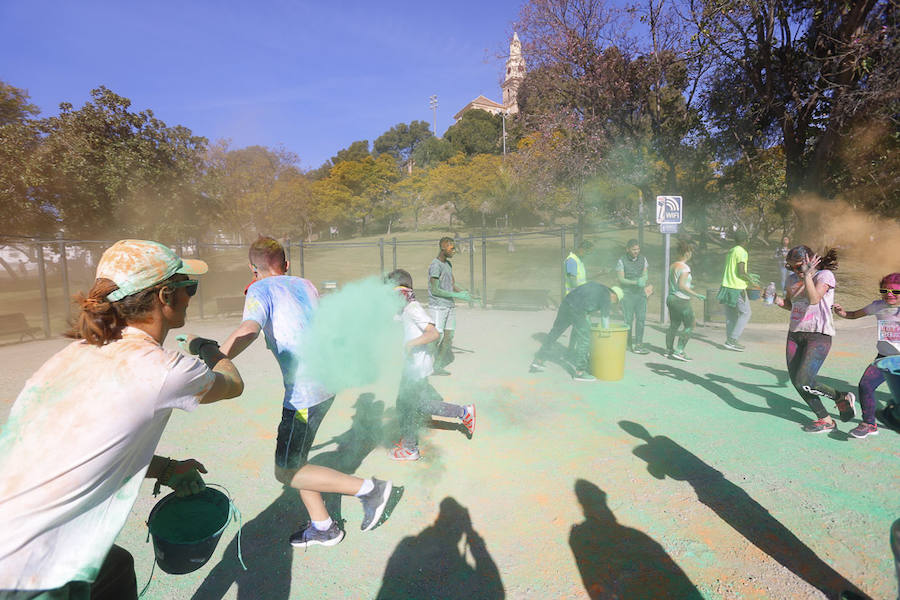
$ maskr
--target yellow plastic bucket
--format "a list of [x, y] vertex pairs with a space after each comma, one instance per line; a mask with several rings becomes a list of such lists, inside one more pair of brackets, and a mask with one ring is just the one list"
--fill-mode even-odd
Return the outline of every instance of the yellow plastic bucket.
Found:
[[621, 380], [624, 376], [626, 347], [629, 327], [613, 327], [609, 328], [593, 327], [591, 337], [591, 373], [600, 380], [611, 381]]

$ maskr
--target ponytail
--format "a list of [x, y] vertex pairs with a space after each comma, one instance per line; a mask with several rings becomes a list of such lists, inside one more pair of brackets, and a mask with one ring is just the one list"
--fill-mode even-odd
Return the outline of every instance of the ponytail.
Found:
[[73, 302], [78, 305], [80, 311], [65, 336], [74, 339], [82, 339], [93, 345], [102, 346], [122, 337], [122, 331], [129, 323], [146, 321], [156, 301], [158, 289], [167, 282], [151, 287], [114, 302], [107, 300], [107, 296], [119, 288], [113, 281], [103, 278], [97, 278], [87, 295], [80, 292], [73, 297]]

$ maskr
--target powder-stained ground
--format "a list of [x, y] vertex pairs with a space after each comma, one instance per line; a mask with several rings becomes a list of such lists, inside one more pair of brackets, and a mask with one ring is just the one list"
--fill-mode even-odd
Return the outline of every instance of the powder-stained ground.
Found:
[[[849, 439], [850, 422], [829, 435], [805, 435], [799, 429], [812, 415], [788, 383], [782, 357], [786, 325], [751, 325], [743, 337], [747, 353], [724, 351], [722, 327], [701, 327], [688, 347], [693, 363], [670, 362], [662, 356], [663, 334], [651, 323], [645, 338], [654, 351], [649, 356], [628, 355], [624, 381], [577, 384], [553, 363], [545, 373], [528, 374], [528, 363], [539, 345], [534, 336], [548, 330], [555, 314], [460, 309], [456, 345], [461, 348], [450, 377], [432, 377], [432, 384], [451, 402], [477, 404], [478, 427], [472, 441], [451, 425], [424, 434], [421, 462], [396, 464], [385, 457], [396, 418], [391, 386], [340, 393], [319, 434], [312, 462], [391, 480], [405, 489], [389, 520], [370, 533], [359, 532], [360, 504], [351, 497], [330, 504], [346, 521], [347, 537], [336, 548], [291, 549], [286, 540], [305, 516], [295, 493], [282, 491], [270, 472], [282, 392], [277, 365], [260, 340], [236, 361], [246, 381], [245, 396], [187, 413], [174, 412], [158, 453], [203, 461], [210, 472], [206, 479], [228, 488], [243, 516], [242, 553], [249, 570], [244, 573], [236, 559], [237, 525], [229, 526], [209, 563], [194, 573], [174, 577], [156, 570], [145, 598], [247, 598], [586, 598], [591, 593], [600, 598], [835, 598], [842, 586], [855, 585], [879, 600], [898, 593], [888, 541], [888, 526], [900, 515], [898, 434], [886, 429], [866, 440]], [[820, 375], [841, 390], [855, 384], [874, 352], [874, 320], [838, 321], [835, 345]], [[0, 347], [0, 420], [27, 377], [65, 341], [51, 340]], [[147, 581], [154, 557], [144, 521], [155, 501], [148, 481], [118, 542], [134, 554], [140, 586]], [[236, 320], [190, 321], [184, 330], [221, 339], [236, 325]], [[889, 397], [885, 386], [878, 393], [882, 404]]]

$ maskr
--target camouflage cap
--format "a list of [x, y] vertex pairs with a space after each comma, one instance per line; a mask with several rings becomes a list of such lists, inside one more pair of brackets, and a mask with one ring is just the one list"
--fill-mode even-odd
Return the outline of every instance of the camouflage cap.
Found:
[[128, 296], [154, 286], [175, 274], [202, 274], [207, 272], [208, 266], [204, 261], [180, 258], [169, 248], [157, 242], [144, 240], [119, 240], [104, 252], [97, 267], [96, 277], [112, 280], [119, 288], [107, 296], [108, 301], [118, 301]]

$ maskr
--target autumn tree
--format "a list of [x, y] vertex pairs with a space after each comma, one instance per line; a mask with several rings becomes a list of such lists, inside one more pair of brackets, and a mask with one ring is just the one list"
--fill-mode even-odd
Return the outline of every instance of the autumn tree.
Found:
[[433, 137], [430, 126], [426, 121], [415, 120], [408, 124], [399, 123], [377, 138], [373, 144], [373, 151], [376, 155], [384, 153], [388, 153], [401, 164], [406, 164], [418, 146], [427, 139]]

